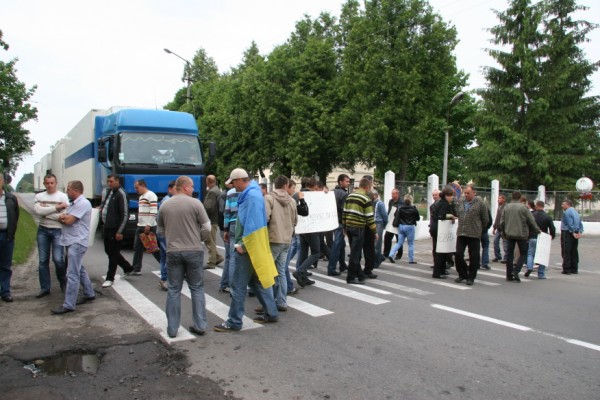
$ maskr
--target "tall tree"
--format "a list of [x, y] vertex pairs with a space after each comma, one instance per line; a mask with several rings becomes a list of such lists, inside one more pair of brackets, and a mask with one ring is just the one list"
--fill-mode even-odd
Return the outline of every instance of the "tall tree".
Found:
[[[36, 85], [27, 90], [26, 85], [18, 80], [15, 67], [17, 58], [6, 62], [0, 60], [0, 159], [2, 163], [0, 169], [9, 172], [16, 170], [18, 163], [22, 160], [24, 155], [29, 154], [35, 142], [29, 138], [30, 132], [23, 127], [26, 122], [37, 119], [37, 109], [28, 103], [36, 89]], [[2, 40], [3, 34], [0, 29], [0, 48], [8, 51], [9, 45]]]
[[568, 16], [578, 8], [571, 0], [547, 0], [532, 5], [530, 0], [512, 0], [505, 12], [495, 12], [501, 23], [490, 30], [494, 37], [491, 42], [503, 48], [487, 50], [500, 66], [486, 68], [487, 89], [480, 92], [482, 98], [481, 111], [477, 118], [478, 133], [471, 155], [471, 168], [482, 184], [498, 178], [502, 186], [534, 190], [540, 183], [557, 189], [568, 188], [579, 177], [598, 162], [598, 100], [584, 97], [590, 86], [589, 77], [596, 67], [587, 62], [578, 46], [592, 27], [589, 23], [572, 21]]
[[343, 98], [348, 101], [340, 116], [347, 133], [347, 152], [356, 155], [357, 159], [377, 168], [380, 174], [388, 170], [398, 171], [398, 178], [404, 180], [417, 177], [418, 166], [425, 161], [438, 160], [440, 173], [443, 150], [443, 135], [448, 102], [465, 82], [465, 76], [457, 73], [455, 59], [452, 53], [457, 43], [456, 30], [443, 22], [426, 1], [418, 0], [380, 0], [366, 1], [363, 11], [356, 0], [350, 0], [342, 7], [340, 45], [342, 51], [342, 73], [341, 90]]

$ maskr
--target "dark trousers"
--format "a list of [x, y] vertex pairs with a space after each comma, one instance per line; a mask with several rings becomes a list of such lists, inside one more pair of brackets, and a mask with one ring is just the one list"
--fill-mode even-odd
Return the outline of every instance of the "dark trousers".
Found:
[[375, 264], [375, 235], [373, 231], [369, 228], [365, 228], [364, 231], [363, 254], [365, 259], [364, 273], [368, 275], [373, 271]]
[[[528, 239], [519, 240], [513, 239], [507, 239], [506, 269], [506, 275], [508, 279], [514, 274], [518, 274], [521, 270], [527, 256], [528, 252]], [[514, 264], [514, 254], [515, 246], [518, 246], [520, 254], [516, 264]]]
[[347, 282], [356, 278], [361, 280], [365, 280], [365, 275], [361, 269], [360, 260], [364, 244], [365, 228], [356, 228], [348, 227], [346, 230], [350, 245], [350, 255], [348, 267]]
[[[386, 230], [384, 236], [383, 240], [384, 244], [383, 255], [387, 257], [387, 255], [389, 255], [392, 248], [392, 241], [394, 236], [395, 236], [397, 241], [398, 239], [398, 235], [390, 232]], [[401, 259], [403, 252], [403, 247], [404, 246], [400, 247], [396, 255], [396, 259]]]
[[561, 232], [561, 253], [563, 260], [562, 268], [564, 272], [572, 273], [573, 272], [578, 273], [578, 264], [579, 260], [578, 251], [578, 241], [571, 232], [565, 230]]
[[115, 238], [118, 229], [104, 229], [104, 248], [105, 252], [108, 256], [109, 261], [108, 270], [105, 280], [114, 281], [117, 265], [124, 269], [125, 273], [133, 272], [133, 268], [129, 262], [122, 256], [121, 252], [122, 240], [118, 242]]
[[[300, 248], [299, 257], [296, 265], [297, 271], [301, 276], [306, 276], [308, 268], [314, 263], [318, 262], [320, 255], [320, 233], [307, 233], [305, 234], [300, 234]], [[310, 248], [310, 256], [307, 254]]]
[[[475, 280], [480, 262], [480, 238], [474, 238], [463, 236], [458, 236], [457, 238], [455, 264], [457, 272], [460, 278], [471, 280]], [[465, 251], [468, 247], [469, 263], [467, 266], [464, 255]]]
[[[145, 249], [142, 242], [140, 238], [141, 233], [145, 232], [145, 228], [143, 225], [142, 227], [138, 226], [136, 230], [134, 241], [134, 248], [133, 267], [135, 271], [141, 271], [142, 267], [142, 262]], [[160, 264], [160, 253], [161, 252], [157, 251], [150, 254], [156, 259], [156, 261]], [[150, 228], [150, 232], [156, 234], [157, 227], [155, 226]]]
[[[437, 230], [435, 233], [431, 231], [430, 230], [430, 234], [432, 239], [432, 252], [434, 267], [435, 269], [436, 258], [438, 253], [436, 253], [437, 245]], [[447, 262], [448, 263], [452, 265], [454, 264], [452, 256], [453, 253], [439, 253], [443, 258], [444, 268], [443, 272], [444, 271], [446, 267]], [[399, 251], [400, 256], [401, 255], [402, 247], [401, 247]]]

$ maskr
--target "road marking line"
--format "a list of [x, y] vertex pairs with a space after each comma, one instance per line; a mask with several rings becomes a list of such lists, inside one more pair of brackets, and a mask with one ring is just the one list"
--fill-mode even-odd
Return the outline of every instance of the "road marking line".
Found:
[[465, 311], [458, 309], [445, 306], [437, 304], [431, 304], [432, 307], [451, 312], [458, 314], [485, 321], [512, 328], [523, 331], [530, 331], [533, 329], [528, 327], [489, 317]]
[[469, 286], [446, 282], [441, 281], [437, 281], [433, 279], [428, 279], [400, 273], [378, 269], [378, 273], [380, 273], [399, 277], [422, 282], [434, 284], [447, 287], [454, 289], [461, 290], [469, 290], [473, 288]]
[[431, 295], [435, 293], [426, 291], [416, 288], [408, 287], [403, 285], [376, 279], [369, 281], [369, 283], [394, 289], [418, 295]]
[[[229, 306], [219, 301], [213, 297], [205, 293], [206, 309], [219, 317], [224, 320], [228, 319]], [[256, 323], [250, 318], [244, 315], [243, 320], [242, 330], [253, 329], [263, 327], [262, 325]], [[191, 293], [188, 286], [184, 283], [181, 293], [188, 298], [191, 299]], [[160, 271], [153, 271], [154, 275], [160, 276]]]
[[600, 345], [593, 344], [588, 342], [567, 338], [551, 333], [546, 332], [521, 325], [473, 313], [437, 304], [432, 304], [431, 307], [451, 312], [465, 316], [493, 323], [522, 331], [527, 331], [540, 334], [564, 341], [568, 343], [583, 347], [597, 351], [600, 351]]
[[[337, 278], [320, 273], [314, 273], [312, 277], [313, 278], [317, 277], [320, 279], [326, 279], [335, 281], [336, 283], [345, 284], [347, 284], [346, 283], [345, 279], [341, 278]], [[391, 292], [375, 288], [368, 286], [360, 286], [361, 289], [368, 290], [375, 292], [379, 294], [391, 295], [392, 293]], [[376, 279], [372, 280], [373, 279], [369, 279], [366, 281], [370, 283], [376, 281]]]
[[138, 313], [146, 322], [157, 330], [161, 336], [167, 343], [171, 343], [181, 341], [194, 339], [197, 338], [181, 326], [175, 338], [170, 338], [167, 333], [167, 320], [165, 312], [146, 297], [132, 285], [120, 276], [116, 274], [114, 283], [112, 287], [118, 295], [132, 307], [134, 311]]
[[[412, 267], [401, 266], [402, 269], [405, 270], [422, 273], [429, 274], [433, 271], [427, 271], [420, 269]], [[500, 284], [491, 282], [483, 281], [478, 279], [477, 278], [476, 283], [488, 286], [500, 286]], [[478, 272], [477, 274], [478, 276], [482, 273]]]
[[372, 304], [377, 305], [384, 304], [389, 302], [389, 300], [376, 297], [365, 294], [337, 286], [323, 282], [315, 281], [314, 286], [319, 288], [333, 292], [341, 295]]

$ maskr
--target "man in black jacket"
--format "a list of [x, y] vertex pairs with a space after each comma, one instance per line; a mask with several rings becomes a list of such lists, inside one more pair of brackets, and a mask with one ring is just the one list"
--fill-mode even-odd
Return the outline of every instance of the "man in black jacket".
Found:
[[0, 295], [3, 301], [8, 302], [13, 302], [10, 284], [12, 273], [11, 269], [15, 235], [19, 216], [19, 208], [17, 198], [11, 193], [4, 190], [4, 174], [0, 171]]
[[[544, 211], [545, 202], [541, 201], [537, 201], [535, 205], [535, 209], [532, 214], [538, 227], [540, 228], [541, 232], [551, 235], [552, 240], [554, 240], [556, 234], [556, 230], [553, 219]], [[537, 244], [537, 235], [534, 231], [530, 233], [527, 261], [527, 270], [524, 275], [528, 278], [533, 270], [534, 260]], [[538, 279], [546, 279], [545, 272], [546, 266], [542, 265], [538, 265]]]
[[121, 255], [121, 249], [123, 238], [123, 231], [128, 220], [128, 204], [127, 195], [121, 186], [119, 175], [112, 174], [107, 176], [107, 183], [109, 190], [103, 202], [100, 207], [103, 224], [104, 248], [109, 260], [108, 269], [105, 282], [101, 285], [104, 289], [113, 285], [117, 266], [123, 268], [125, 274], [133, 273], [133, 266]]
[[[338, 216], [338, 228], [334, 230], [334, 239], [328, 264], [328, 275], [333, 276], [341, 275], [339, 274], [348, 268], [345, 259], [345, 246], [346, 246], [342, 223], [343, 206], [348, 195], [348, 189], [350, 182], [349, 176], [345, 174], [340, 174], [337, 179], [338, 184], [333, 191], [335, 196]], [[339, 272], [336, 269], [338, 261], [340, 265]]]

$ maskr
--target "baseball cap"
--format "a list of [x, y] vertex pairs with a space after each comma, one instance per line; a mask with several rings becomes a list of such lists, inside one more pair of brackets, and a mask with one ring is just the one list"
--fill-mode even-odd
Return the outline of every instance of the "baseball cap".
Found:
[[230, 173], [230, 177], [228, 179], [225, 183], [226, 184], [230, 184], [234, 179], [249, 178], [248, 174], [245, 170], [240, 168], [236, 168]]

